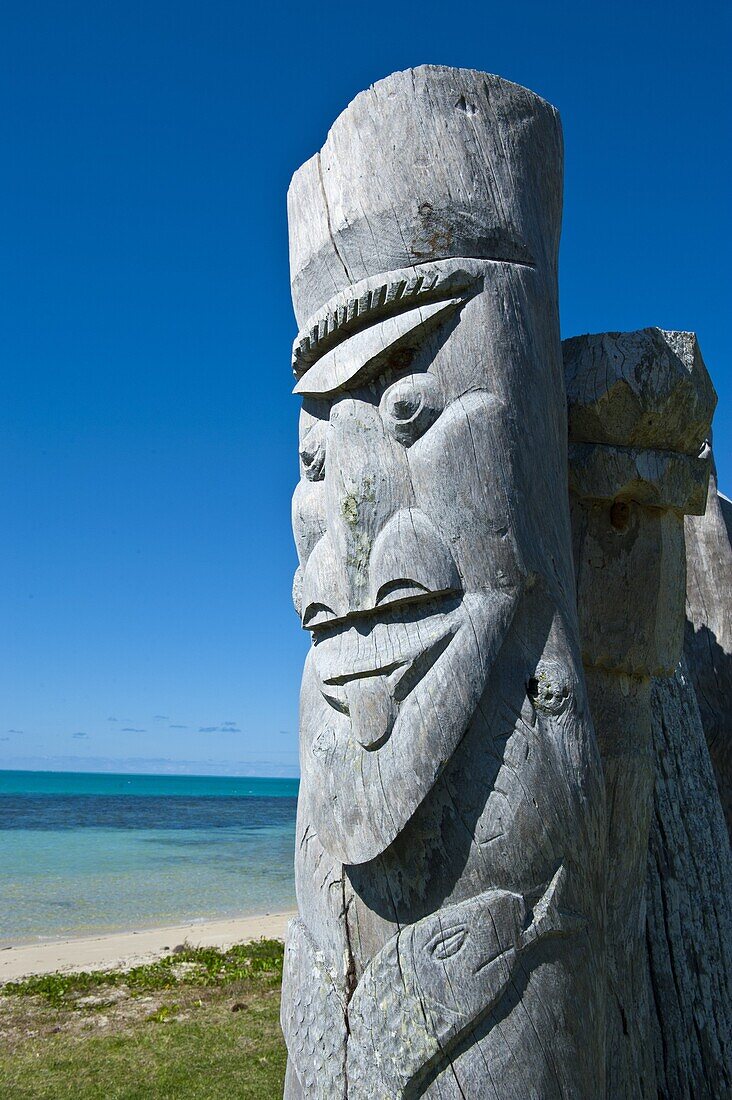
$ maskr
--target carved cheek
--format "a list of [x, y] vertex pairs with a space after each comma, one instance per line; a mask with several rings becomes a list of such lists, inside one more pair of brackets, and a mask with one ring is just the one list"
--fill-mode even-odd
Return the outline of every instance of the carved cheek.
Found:
[[318, 420], [305, 433], [300, 448], [301, 469], [305, 478], [310, 481], [318, 481], [323, 480], [325, 473], [325, 467], [328, 431], [329, 425], [327, 421]]
[[[522, 505], [513, 482], [512, 460], [507, 439], [507, 409], [499, 398], [485, 391], [476, 391], [454, 400], [445, 410], [430, 430], [407, 451], [417, 506], [429, 517], [451, 550], [467, 588], [484, 587], [510, 588], [519, 582], [520, 571], [512, 509]], [[434, 476], [442, 468], [452, 471], [450, 478]]]
[[294, 492], [292, 502], [292, 525], [299, 561], [304, 566], [317, 543], [325, 533], [326, 528], [325, 509], [325, 487], [322, 481], [300, 480]]

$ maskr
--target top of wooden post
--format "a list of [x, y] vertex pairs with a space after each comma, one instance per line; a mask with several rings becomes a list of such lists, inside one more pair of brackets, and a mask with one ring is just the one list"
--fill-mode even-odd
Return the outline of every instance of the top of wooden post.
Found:
[[562, 342], [567, 390], [570, 442], [585, 442], [677, 452], [696, 456], [709, 437], [712, 417], [717, 398], [694, 333], [650, 328], [627, 332], [608, 332], [575, 337]]
[[288, 196], [292, 290], [296, 315], [301, 325], [340, 291], [371, 276], [447, 258], [473, 258], [534, 265], [554, 276], [561, 223], [563, 146], [559, 116], [551, 105], [527, 89], [488, 73], [438, 66], [423, 66], [390, 75], [357, 96], [333, 124], [322, 149], [295, 173]]

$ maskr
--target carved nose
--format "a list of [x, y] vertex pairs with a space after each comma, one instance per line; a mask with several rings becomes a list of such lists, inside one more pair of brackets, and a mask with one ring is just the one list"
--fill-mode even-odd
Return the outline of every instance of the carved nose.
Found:
[[462, 586], [453, 555], [425, 513], [417, 509], [406, 447], [387, 431], [376, 403], [349, 397], [337, 402], [331, 411], [325, 483], [325, 533], [311, 553], [303, 575], [302, 608], [303, 626], [314, 629], [355, 613], [371, 611], [392, 604], [460, 591]]
[[325, 482], [326, 510], [326, 530], [333, 544], [340, 585], [344, 591], [348, 612], [367, 610], [370, 602], [370, 563], [379, 534], [395, 512], [414, 503], [405, 448], [387, 433], [377, 404], [349, 397], [338, 401], [331, 410], [328, 460]]

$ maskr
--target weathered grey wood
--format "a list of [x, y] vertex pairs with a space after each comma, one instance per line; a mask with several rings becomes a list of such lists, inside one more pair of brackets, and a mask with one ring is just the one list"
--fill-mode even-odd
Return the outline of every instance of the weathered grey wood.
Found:
[[715, 1100], [732, 1095], [732, 856], [694, 691], [683, 660], [673, 677], [653, 681], [652, 722], [655, 769], [655, 802], [648, 862], [648, 941], [652, 997], [652, 1028], [659, 1100]]
[[292, 356], [301, 399], [301, 477], [292, 506], [300, 565], [292, 593], [314, 643], [304, 669], [301, 700], [301, 789], [297, 829], [296, 883], [300, 918], [290, 940], [281, 1018], [290, 1053], [286, 1097], [525, 1098], [586, 1100], [604, 1095], [605, 977], [603, 939], [606, 833], [603, 778], [588, 709], [578, 638], [567, 492], [566, 407], [558, 327], [556, 265], [561, 213], [561, 131], [555, 110], [530, 92], [488, 74], [430, 66], [392, 75], [358, 97], [335, 123], [322, 150], [296, 173], [289, 194], [293, 300], [300, 328]]
[[699, 705], [702, 722], [730, 835], [732, 838], [732, 503], [717, 491], [716, 471], [712, 470], [706, 511], [702, 517], [688, 516], [685, 522], [687, 566], [685, 656]]
[[630, 332], [610, 332], [574, 337], [563, 341], [571, 440], [605, 444], [697, 455], [708, 434], [710, 413], [716, 405], [716, 396], [694, 333], [649, 328]]
[[570, 935], [585, 930], [585, 919], [561, 909], [561, 896], [566, 874], [562, 866], [531, 909], [525, 897], [506, 891], [490, 891], [441, 910], [403, 929], [369, 962], [349, 1005], [348, 1079], [351, 1100], [399, 1100], [421, 1094], [423, 1083], [477, 1025], [498, 1008], [509, 988], [518, 982], [524, 961], [530, 967], [532, 949], [548, 937]]
[[346, 1054], [345, 1000], [332, 975], [328, 971], [323, 953], [312, 940], [306, 926], [299, 920], [294, 920], [289, 925], [283, 972], [282, 998], [288, 1010], [282, 1014], [282, 1026], [293, 1068], [307, 1096], [323, 1100], [345, 1093]]
[[656, 1098], [646, 942], [647, 856], [655, 774], [651, 722], [651, 676], [670, 676], [681, 654], [684, 623], [684, 513], [703, 513], [711, 460], [707, 440], [716, 397], [693, 334], [648, 329], [635, 333], [610, 333], [574, 338], [563, 343], [569, 407], [570, 441], [570, 489], [581, 639], [590, 703], [603, 762], [607, 790], [609, 854], [607, 905], [608, 988], [607, 1011], [607, 1096]]

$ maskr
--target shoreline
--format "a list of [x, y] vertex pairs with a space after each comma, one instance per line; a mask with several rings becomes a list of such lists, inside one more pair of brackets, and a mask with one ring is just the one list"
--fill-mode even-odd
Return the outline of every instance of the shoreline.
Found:
[[150, 962], [174, 950], [185, 941], [195, 946], [226, 948], [236, 943], [262, 938], [283, 939], [288, 921], [297, 914], [293, 911], [230, 919], [197, 921], [171, 926], [103, 934], [0, 948], [0, 984], [26, 977], [60, 971], [71, 972], [85, 970], [123, 969]]

